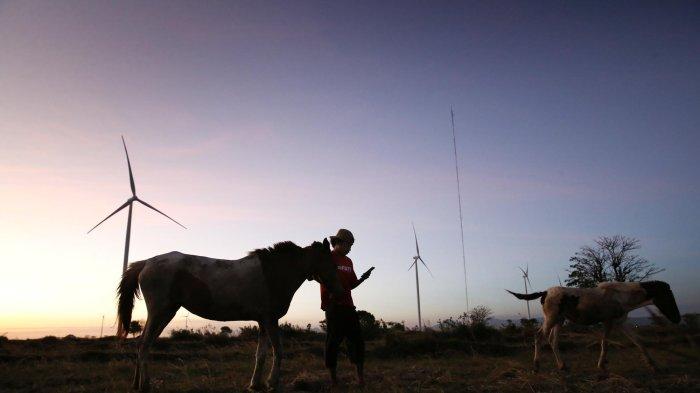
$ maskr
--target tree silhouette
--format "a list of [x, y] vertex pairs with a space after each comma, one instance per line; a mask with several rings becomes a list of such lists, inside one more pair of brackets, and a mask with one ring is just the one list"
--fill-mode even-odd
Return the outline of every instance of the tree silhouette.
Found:
[[220, 333], [227, 336], [231, 334], [232, 333], [232, 329], [228, 326], [222, 326], [220, 329]]
[[639, 239], [618, 235], [610, 237], [602, 236], [595, 240], [593, 246], [585, 245], [570, 258], [571, 265], [568, 271], [569, 275], [565, 285], [572, 287], [595, 287], [598, 283], [608, 281], [641, 281], [664, 270], [657, 267], [646, 259], [633, 252], [641, 248]]
[[133, 338], [134, 337], [143, 330], [143, 327], [140, 321], [131, 321], [130, 325], [129, 326], [128, 333], [131, 333]]

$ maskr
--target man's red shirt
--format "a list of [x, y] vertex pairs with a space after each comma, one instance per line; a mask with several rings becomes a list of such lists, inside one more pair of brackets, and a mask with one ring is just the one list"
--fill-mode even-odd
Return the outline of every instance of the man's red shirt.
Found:
[[325, 311], [331, 304], [336, 305], [347, 306], [355, 308], [351, 294], [351, 291], [358, 281], [358, 279], [354, 271], [352, 260], [348, 257], [332, 251], [332, 259], [337, 268], [337, 275], [344, 290], [343, 291], [342, 296], [335, 296], [331, 299], [331, 293], [325, 285], [321, 284], [321, 309]]

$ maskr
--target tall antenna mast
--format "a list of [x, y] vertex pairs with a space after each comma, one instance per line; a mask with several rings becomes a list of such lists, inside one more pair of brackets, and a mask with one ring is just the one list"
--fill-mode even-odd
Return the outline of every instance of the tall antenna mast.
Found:
[[450, 111], [451, 115], [451, 119], [453, 136], [453, 140], [455, 163], [458, 197], [461, 238], [462, 252], [463, 266], [464, 276], [465, 294], [466, 308], [469, 312], [468, 284], [467, 277], [467, 272], [464, 240], [463, 221], [462, 204], [461, 197], [461, 193], [458, 162], [456, 144], [456, 138], [453, 107], [451, 107]]

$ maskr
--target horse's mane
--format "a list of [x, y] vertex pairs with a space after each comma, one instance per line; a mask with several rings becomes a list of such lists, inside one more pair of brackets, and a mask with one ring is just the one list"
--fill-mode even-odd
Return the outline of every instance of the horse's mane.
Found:
[[291, 255], [295, 255], [301, 252], [303, 248], [290, 241], [286, 241], [282, 242], [276, 243], [273, 246], [265, 248], [256, 249], [248, 253], [249, 256], [257, 256], [265, 264], [277, 260], [286, 259], [282, 257], [287, 257]]

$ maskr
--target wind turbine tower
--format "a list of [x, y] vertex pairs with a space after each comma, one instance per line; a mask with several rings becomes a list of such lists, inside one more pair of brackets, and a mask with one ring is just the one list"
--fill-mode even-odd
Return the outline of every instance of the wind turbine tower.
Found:
[[420, 261], [431, 275], [432, 277], [432, 274], [420, 255], [418, 243], [417, 236], [414, 225], [412, 223], [416, 248], [416, 256], [413, 257], [413, 262], [408, 269], [415, 268], [416, 287], [417, 295], [417, 299], [418, 321], [419, 331], [423, 331], [421, 312], [420, 294], [419, 285], [418, 265], [417, 262]]
[[127, 148], [123, 136], [122, 139], [128, 165], [130, 184], [132, 196], [123, 204], [87, 232], [88, 234], [108, 219], [123, 209], [128, 206], [128, 215], [124, 253], [123, 264], [123, 272], [126, 270], [128, 261], [130, 241], [131, 223], [132, 217], [133, 203], [138, 202], [151, 209], [161, 214], [183, 228], [187, 228], [166, 214], [144, 201], [137, 197], [135, 189], [135, 184], [131, 167]]
[[[525, 270], [519, 267], [523, 275], [524, 284], [525, 288], [525, 293], [527, 296], [528, 292], [528, 285], [532, 288], [529, 277], [529, 265], [527, 265]], [[531, 319], [531, 313], [529, 305], [529, 301], [530, 300], [526, 301], [528, 314], [528, 319]]]

